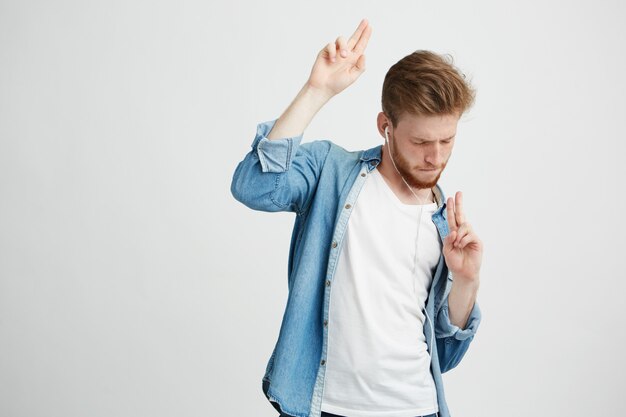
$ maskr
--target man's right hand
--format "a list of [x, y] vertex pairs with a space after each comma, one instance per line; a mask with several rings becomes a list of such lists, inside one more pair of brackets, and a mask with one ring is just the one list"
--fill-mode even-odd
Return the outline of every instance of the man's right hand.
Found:
[[346, 41], [343, 36], [339, 36], [334, 43], [330, 43], [323, 48], [318, 54], [307, 83], [312, 88], [326, 94], [329, 98], [337, 94], [353, 83], [365, 70], [365, 55], [363, 54], [371, 34], [371, 27], [367, 19], [363, 19], [351, 37]]
[[[269, 140], [294, 137], [302, 134], [320, 108], [333, 97], [355, 81], [365, 70], [365, 58], [363, 54], [371, 33], [371, 28], [367, 20], [363, 19], [352, 37], [347, 41], [341, 36], [333, 43], [329, 44], [319, 52], [309, 78], [290, 105], [277, 120], [267, 136]], [[345, 48], [346, 54], [342, 54]]]

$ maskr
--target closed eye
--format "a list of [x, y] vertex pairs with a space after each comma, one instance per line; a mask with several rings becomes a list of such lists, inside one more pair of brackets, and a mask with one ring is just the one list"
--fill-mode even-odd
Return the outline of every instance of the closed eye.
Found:
[[[452, 142], [452, 139], [445, 139], [447, 140], [442, 140], [441, 143], [446, 144], [448, 144]], [[413, 142], [413, 144], [418, 145], [423, 145], [430, 142]]]

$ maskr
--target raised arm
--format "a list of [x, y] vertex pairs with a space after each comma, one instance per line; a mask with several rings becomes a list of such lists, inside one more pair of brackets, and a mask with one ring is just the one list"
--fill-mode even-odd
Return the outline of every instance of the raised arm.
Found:
[[329, 43], [318, 53], [308, 80], [289, 106], [278, 119], [268, 136], [270, 140], [301, 135], [319, 110], [334, 96], [353, 83], [365, 70], [365, 57], [364, 52], [371, 33], [371, 28], [367, 20], [363, 19], [351, 37], [347, 41], [343, 36], [339, 36], [334, 42]]
[[315, 141], [300, 145], [303, 133], [314, 116], [325, 103], [355, 81], [365, 70], [365, 58], [363, 54], [372, 30], [364, 18], [348, 41], [340, 35], [335, 42], [327, 45], [319, 52], [308, 79], [294, 100], [278, 119], [258, 124], [252, 148], [236, 168], [231, 185], [231, 192], [236, 199], [251, 208], [263, 211], [293, 211], [299, 213], [305, 211], [316, 187], [318, 179], [331, 145], [329, 141]]

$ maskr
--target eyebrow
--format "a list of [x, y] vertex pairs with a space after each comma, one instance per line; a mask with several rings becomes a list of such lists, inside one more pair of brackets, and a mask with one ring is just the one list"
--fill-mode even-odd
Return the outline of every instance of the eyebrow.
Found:
[[[422, 139], [424, 138], [416, 137], [412, 137], [412, 139], [414, 139], [424, 141], [435, 141], [437, 140]], [[455, 134], [447, 138], [441, 139], [439, 140], [449, 140], [455, 137], [456, 136], [456, 132]]]

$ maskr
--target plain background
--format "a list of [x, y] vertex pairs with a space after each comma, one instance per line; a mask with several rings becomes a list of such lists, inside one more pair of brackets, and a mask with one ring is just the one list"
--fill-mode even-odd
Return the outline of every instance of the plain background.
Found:
[[484, 320], [462, 364], [443, 376], [453, 417], [625, 415], [626, 405], [621, 391], [626, 384], [624, 350], [624, 214], [626, 75], [624, 2], [612, 1], [332, 2], [76, 1], [0, 1], [0, 415], [9, 417], [142, 416], [277, 416], [261, 392], [261, 379], [278, 333], [287, 295], [287, 255], [294, 214], [251, 211], [230, 196], [230, 182], [236, 165], [250, 149], [257, 123], [279, 117], [306, 80], [318, 50], [341, 34], [349, 37], [364, 16], [374, 28], [366, 53], [367, 70], [352, 86], [328, 102], [305, 132], [304, 141], [327, 138], [352, 151], [383, 143], [375, 124], [384, 74], [392, 64], [418, 48], [449, 54], [477, 88], [476, 106], [461, 119], [453, 155], [440, 182], [447, 196], [463, 190], [467, 218], [485, 244], [479, 297]]

